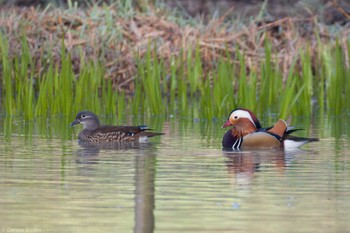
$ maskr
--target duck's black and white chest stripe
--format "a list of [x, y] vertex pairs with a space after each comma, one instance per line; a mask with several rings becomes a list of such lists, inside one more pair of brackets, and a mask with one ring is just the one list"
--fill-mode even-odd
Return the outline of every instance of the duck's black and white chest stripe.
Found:
[[236, 140], [233, 144], [232, 147], [234, 149], [239, 149], [241, 147], [243, 140], [243, 138], [239, 138], [237, 139]]
[[239, 149], [241, 147], [243, 140], [243, 138], [238, 138], [233, 136], [231, 130], [228, 130], [225, 134], [222, 141], [222, 145], [224, 148], [228, 148]]

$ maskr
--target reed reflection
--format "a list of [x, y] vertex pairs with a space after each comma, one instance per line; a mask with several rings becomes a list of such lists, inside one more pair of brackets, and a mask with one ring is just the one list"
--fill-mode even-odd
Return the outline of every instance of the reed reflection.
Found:
[[76, 162], [80, 164], [84, 164], [85, 166], [79, 168], [84, 170], [84, 175], [91, 175], [96, 167], [92, 166], [99, 163], [101, 159], [99, 158], [100, 153], [104, 153], [105, 150], [126, 151], [135, 151], [135, 169], [134, 182], [135, 180], [134, 189], [135, 198], [134, 211], [134, 233], [150, 233], [154, 231], [155, 225], [154, 209], [155, 205], [155, 169], [156, 161], [155, 150], [153, 144], [149, 142], [148, 143], [128, 142], [108, 144], [100, 144], [86, 143], [78, 142], [81, 148], [76, 152], [77, 156]]
[[155, 171], [156, 157], [151, 153], [144, 156], [135, 156], [135, 163], [135, 218], [134, 233], [150, 233], [154, 231], [155, 225], [154, 211], [155, 201]]

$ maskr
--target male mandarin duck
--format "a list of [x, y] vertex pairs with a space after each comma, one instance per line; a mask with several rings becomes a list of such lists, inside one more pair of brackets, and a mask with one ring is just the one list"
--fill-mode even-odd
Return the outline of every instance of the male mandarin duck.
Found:
[[82, 111], [77, 114], [76, 119], [69, 125], [73, 126], [77, 124], [83, 124], [83, 130], [79, 133], [78, 138], [81, 142], [106, 143], [114, 142], [131, 141], [138, 141], [142, 142], [147, 140], [150, 137], [161, 135], [164, 133], [151, 132], [147, 131], [149, 130], [147, 126], [101, 126], [98, 117], [93, 113], [89, 111]]
[[245, 148], [296, 148], [313, 141], [318, 141], [318, 138], [306, 138], [291, 136], [290, 134], [301, 129], [292, 129], [292, 127], [288, 127], [286, 121], [279, 119], [274, 126], [267, 128], [262, 128], [259, 121], [253, 112], [247, 109], [239, 108], [231, 112], [226, 123], [221, 127], [223, 128], [233, 126], [233, 128], [227, 131], [224, 136], [222, 142], [223, 147], [236, 149]]

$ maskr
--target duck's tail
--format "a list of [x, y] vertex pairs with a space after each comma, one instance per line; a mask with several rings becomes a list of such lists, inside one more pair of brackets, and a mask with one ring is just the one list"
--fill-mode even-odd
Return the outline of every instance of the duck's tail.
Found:
[[286, 148], [296, 148], [301, 146], [305, 144], [311, 142], [315, 142], [320, 140], [317, 138], [311, 138], [299, 137], [291, 135], [293, 133], [300, 130], [304, 130], [302, 129], [296, 129], [293, 127], [288, 127], [285, 133], [283, 139], [285, 149]]

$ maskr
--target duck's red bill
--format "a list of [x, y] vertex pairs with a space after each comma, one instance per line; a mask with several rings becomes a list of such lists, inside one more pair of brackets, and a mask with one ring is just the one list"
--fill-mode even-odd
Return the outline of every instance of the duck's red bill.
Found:
[[222, 128], [225, 128], [229, 126], [232, 126], [231, 122], [228, 120], [223, 126], [222, 124]]

